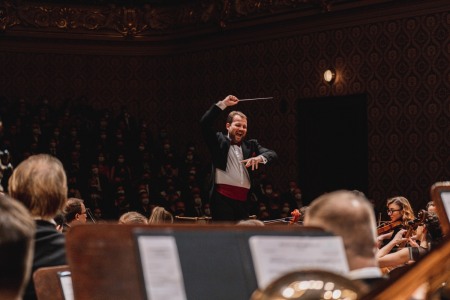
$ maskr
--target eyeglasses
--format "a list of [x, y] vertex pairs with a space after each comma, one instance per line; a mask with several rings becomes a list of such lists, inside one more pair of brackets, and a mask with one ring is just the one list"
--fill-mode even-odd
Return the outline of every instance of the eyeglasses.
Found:
[[393, 209], [388, 209], [387, 211], [388, 215], [393, 213], [397, 211], [401, 211], [402, 209], [395, 210]]

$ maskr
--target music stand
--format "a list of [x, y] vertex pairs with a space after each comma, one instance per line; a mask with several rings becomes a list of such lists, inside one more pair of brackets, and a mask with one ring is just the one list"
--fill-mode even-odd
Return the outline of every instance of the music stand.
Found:
[[[254, 290], [258, 289], [258, 281], [253, 262], [249, 241], [254, 237], [261, 239], [273, 237], [278, 238], [287, 237], [333, 237], [331, 234], [316, 228], [304, 228], [297, 226], [291, 228], [275, 226], [265, 227], [253, 226], [194, 226], [165, 229], [149, 228], [139, 228], [134, 230], [134, 234], [141, 268], [141, 277], [145, 287], [148, 300], [163, 299], [152, 295], [152, 291], [159, 296], [166, 291], [160, 291], [162, 279], [166, 277], [165, 273], [173, 275], [173, 287], [169, 287], [167, 291], [184, 288], [182, 294], [173, 295], [172, 299], [213, 299], [217, 300], [238, 299], [249, 299]], [[165, 257], [161, 257], [158, 253], [164, 253]], [[151, 283], [156, 279], [158, 284]], [[298, 253], [300, 259], [302, 254]], [[166, 258], [165, 262], [161, 261]]]
[[446, 181], [444, 182], [438, 182], [432, 185], [431, 190], [431, 198], [435, 205], [440, 224], [444, 235], [448, 236], [450, 232], [450, 181]]

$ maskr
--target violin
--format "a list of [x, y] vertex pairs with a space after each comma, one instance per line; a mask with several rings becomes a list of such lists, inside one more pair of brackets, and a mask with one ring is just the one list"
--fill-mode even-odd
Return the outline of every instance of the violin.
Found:
[[299, 219], [301, 214], [299, 210], [298, 209], [294, 209], [291, 213], [292, 218], [289, 223], [289, 225], [295, 224], [297, 223]]
[[[428, 215], [428, 212], [424, 210], [421, 210], [418, 214], [418, 218], [408, 222], [408, 229], [405, 235], [403, 237], [407, 239], [410, 238], [418, 226], [423, 226], [425, 220]], [[399, 244], [398, 248], [404, 248], [408, 242], [405, 239], [405, 241]]]
[[398, 221], [390, 222], [389, 223], [377, 228], [377, 233], [378, 235], [383, 234], [390, 231], [395, 229], [397, 227], [402, 225], [402, 221], [400, 220], [396, 220]]
[[301, 215], [301, 213], [298, 209], [294, 209], [291, 213], [291, 216], [293, 217], [287, 217], [279, 219], [269, 220], [262, 221], [266, 224], [285, 224], [290, 225], [299, 224], [299, 219]]

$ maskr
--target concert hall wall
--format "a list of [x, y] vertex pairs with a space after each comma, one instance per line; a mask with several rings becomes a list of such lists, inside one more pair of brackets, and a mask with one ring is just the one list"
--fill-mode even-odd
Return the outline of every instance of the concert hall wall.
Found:
[[[32, 48], [26, 40], [9, 40], [7, 45], [0, 46], [0, 96], [10, 99], [24, 98], [32, 103], [44, 95], [56, 106], [83, 98], [96, 108], [108, 108], [115, 112], [125, 103], [134, 115], [148, 120], [155, 134], [161, 128], [167, 128], [171, 136], [182, 146], [192, 141], [199, 146], [200, 153], [207, 157], [206, 149], [199, 135], [198, 120], [209, 105], [231, 93], [241, 98], [274, 96], [277, 100], [242, 103], [239, 108], [249, 116], [249, 135], [258, 139], [263, 145], [276, 150], [281, 159], [266, 171], [280, 189], [286, 189], [288, 181], [297, 177], [298, 170], [296, 150], [301, 143], [296, 136], [296, 103], [303, 99], [360, 94], [366, 94], [368, 101], [369, 197], [381, 207], [389, 196], [404, 195], [418, 206], [424, 206], [429, 199], [429, 188], [435, 181], [450, 180], [450, 141], [449, 66], [450, 16], [448, 6], [428, 10], [397, 13], [385, 16], [371, 12], [351, 19], [310, 20], [310, 25], [290, 23], [276, 28], [255, 28], [249, 31], [219, 32], [213, 37], [195, 40], [192, 45], [186, 42], [186, 50], [146, 53], [136, 44], [136, 51], [119, 53], [106, 43], [93, 49], [78, 40], [65, 48], [46, 40], [32, 42], [37, 46]], [[331, 66], [337, 70], [337, 79], [332, 86], [322, 80], [323, 71]], [[217, 128], [225, 128], [222, 119]]]

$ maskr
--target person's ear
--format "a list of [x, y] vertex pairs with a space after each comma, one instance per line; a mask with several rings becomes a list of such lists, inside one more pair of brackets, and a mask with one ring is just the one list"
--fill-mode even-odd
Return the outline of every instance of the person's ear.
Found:
[[226, 123], [226, 128], [228, 131], [231, 125], [231, 123]]

